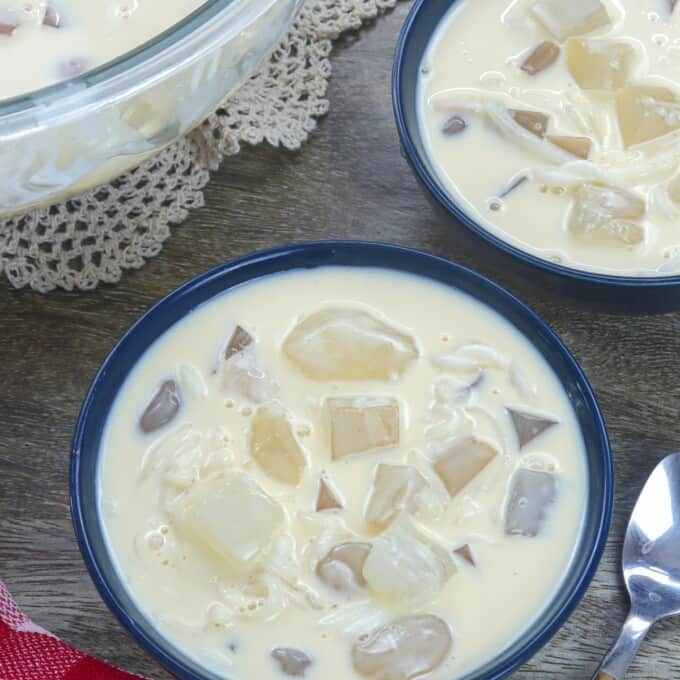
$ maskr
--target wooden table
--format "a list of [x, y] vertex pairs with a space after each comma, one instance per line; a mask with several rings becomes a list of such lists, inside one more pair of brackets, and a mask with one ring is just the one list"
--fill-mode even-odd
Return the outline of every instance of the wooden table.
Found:
[[[185, 280], [221, 262], [254, 250], [301, 239], [367, 238], [414, 246], [457, 260], [446, 226], [431, 211], [400, 154], [391, 112], [390, 71], [395, 39], [409, 6], [404, 4], [359, 34], [346, 39], [334, 52], [334, 74], [330, 88], [331, 111], [299, 154], [259, 146], [227, 161], [207, 189], [207, 205], [174, 231], [163, 252], [140, 271], [126, 274], [121, 283], [86, 293], [57, 292], [44, 296], [28, 291], [0, 290], [0, 576], [34, 620], [79, 648], [154, 679], [168, 677], [129, 639], [98, 597], [79, 554], [71, 526], [68, 503], [68, 468], [70, 437], [80, 405], [91, 378], [117, 338], [149, 305]], [[586, 598], [559, 635], [514, 677], [588, 679], [621, 623], [626, 603], [618, 571], [621, 542], [628, 515], [644, 479], [659, 459], [680, 448], [677, 408], [680, 392], [680, 317], [673, 315], [645, 318], [608, 317], [574, 310], [537, 290], [527, 301], [552, 325], [577, 357], [592, 382], [608, 424], [616, 462], [616, 510], [605, 558]], [[656, 626], [634, 665], [630, 677], [649, 680], [680, 678], [680, 657], [675, 622]], [[503, 273], [480, 270], [505, 285]], [[479, 269], [478, 262], [461, 261]]]

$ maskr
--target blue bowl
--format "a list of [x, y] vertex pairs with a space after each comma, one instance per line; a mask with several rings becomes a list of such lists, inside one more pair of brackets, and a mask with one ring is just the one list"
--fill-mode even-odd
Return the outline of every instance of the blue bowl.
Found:
[[570, 399], [582, 431], [588, 456], [589, 488], [585, 522], [576, 553], [560, 588], [537, 621], [515, 642], [490, 662], [466, 678], [498, 679], [505, 677], [540, 649], [557, 631], [583, 596], [598, 566], [607, 537], [612, 506], [613, 486], [612, 460], [605, 425], [597, 403], [585, 376], [560, 339], [533, 311], [500, 287], [472, 271], [430, 254], [388, 245], [359, 242], [323, 242], [294, 245], [251, 255], [225, 264], [182, 285], [143, 315], [120, 340], [105, 361], [92, 383], [79, 416], [72, 446], [70, 487], [72, 516], [76, 534], [87, 568], [103, 599], [134, 639], [172, 674], [183, 680], [219, 680], [172, 646], [147, 620], [128, 593], [113, 565], [106, 544], [97, 508], [97, 482], [100, 445], [109, 411], [119, 390], [138, 360], [160, 335], [198, 306], [226, 290], [261, 277], [293, 269], [306, 269], [329, 265], [350, 265], [356, 267], [380, 267], [413, 274], [445, 284], [468, 294], [497, 311], [529, 339], [552, 367]]
[[[568, 298], [589, 307], [604, 311], [641, 314], [666, 312], [680, 309], [680, 276], [650, 277], [626, 277], [586, 272], [553, 263], [521, 250], [488, 231], [464, 212], [447, 191], [427, 153], [418, 122], [417, 87], [421, 63], [431, 38], [440, 22], [458, 0], [416, 0], [401, 30], [395, 54], [392, 84], [393, 106], [396, 123], [405, 155], [417, 178], [435, 207], [453, 226], [452, 235], [458, 251], [480, 261], [488, 262], [493, 268], [508, 275], [513, 286], [524, 294], [539, 286], [549, 288], [562, 298]], [[478, 168], [470, 168], [471, 172], [482, 171]]]

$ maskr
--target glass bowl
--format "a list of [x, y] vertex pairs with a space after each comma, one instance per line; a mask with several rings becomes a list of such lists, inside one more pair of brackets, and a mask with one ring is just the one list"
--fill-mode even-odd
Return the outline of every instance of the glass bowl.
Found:
[[72, 447], [70, 487], [72, 514], [76, 535], [88, 570], [103, 599], [135, 640], [171, 673], [182, 680], [219, 680], [217, 675], [206, 670], [177, 648], [158, 631], [140, 609], [128, 590], [112, 559], [98, 510], [98, 482], [100, 445], [109, 412], [118, 392], [138, 360], [157, 338], [199, 305], [229, 289], [268, 275], [295, 269], [307, 269], [330, 265], [383, 268], [412, 274], [430, 279], [466, 293], [499, 313], [532, 343], [552, 368], [569, 398], [582, 433], [587, 458], [588, 492], [583, 524], [572, 559], [565, 570], [564, 578], [533, 623], [508, 646], [481, 667], [457, 680], [498, 680], [506, 677], [537, 652], [558, 630], [581, 599], [597, 569], [606, 541], [611, 515], [613, 491], [612, 459], [605, 425], [599, 407], [583, 372], [559, 338], [533, 311], [503, 289], [476, 273], [430, 254], [390, 245], [350, 241], [297, 244], [251, 255], [225, 264], [182, 285], [141, 317], [122, 338], [105, 361], [91, 386], [78, 419]]
[[0, 216], [7, 216], [30, 208], [55, 202], [108, 181], [136, 165], [197, 125], [268, 56], [292, 21], [303, 0], [208, 0], [204, 5], [173, 27], [147, 43], [115, 60], [73, 79], [11, 99], [0, 100]]
[[[395, 119], [404, 154], [421, 186], [435, 209], [453, 227], [449, 232], [458, 253], [463, 253], [503, 273], [521, 295], [535, 295], [536, 290], [547, 289], [560, 298], [576, 302], [580, 305], [605, 312], [646, 314], [680, 310], [680, 275], [652, 276], [629, 276], [601, 274], [560, 265], [522, 250], [492, 233], [469, 216], [448, 191], [428, 155], [419, 124], [418, 105], [418, 81], [423, 56], [438, 25], [458, 0], [416, 0], [402, 28], [395, 53], [392, 81], [392, 94]], [[470, 168], [481, 172], [483, 168]]]

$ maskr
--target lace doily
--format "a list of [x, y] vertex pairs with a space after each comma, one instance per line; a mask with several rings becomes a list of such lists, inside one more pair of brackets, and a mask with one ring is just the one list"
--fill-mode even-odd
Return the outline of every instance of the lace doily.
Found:
[[316, 119], [327, 112], [329, 105], [325, 95], [332, 68], [329, 59], [333, 40], [347, 30], [359, 28], [363, 22], [394, 6], [397, 0], [306, 0], [296, 21], [267, 64], [223, 104], [201, 127], [118, 179], [65, 202], [0, 221], [0, 270], [15, 288], [28, 286], [42, 293], [58, 288], [87, 290], [95, 288], [100, 282], [117, 283], [125, 269], [142, 267], [146, 260], [158, 254], [170, 233], [170, 226], [182, 223], [189, 210], [203, 206], [202, 189], [225, 156], [237, 154], [242, 143], [257, 144], [265, 142], [290, 149], [298, 149], [316, 126]]

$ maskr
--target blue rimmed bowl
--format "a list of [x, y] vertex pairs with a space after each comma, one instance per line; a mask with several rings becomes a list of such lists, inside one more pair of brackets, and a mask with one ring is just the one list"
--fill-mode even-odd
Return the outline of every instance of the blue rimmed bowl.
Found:
[[[455, 242], [457, 250], [504, 273], [511, 281], [513, 286], [523, 294], [538, 286], [552, 290], [557, 296], [579, 302], [589, 307], [611, 312], [643, 314], [680, 310], [680, 276], [638, 277], [618, 276], [588, 272], [553, 263], [522, 250], [490, 232], [473, 219], [459, 206], [446, 189], [434, 165], [428, 156], [419, 125], [418, 106], [418, 82], [422, 60], [432, 37], [441, 21], [458, 0], [416, 0], [403, 26], [398, 41], [394, 61], [392, 88], [394, 115], [404, 153], [417, 178], [437, 211], [452, 225], [451, 237]], [[471, 172], [482, 169], [471, 167]]]
[[585, 520], [572, 561], [559, 588], [536, 621], [504, 651], [465, 679], [503, 679], [533, 655], [556, 633], [583, 596], [598, 566], [606, 540], [611, 516], [613, 489], [612, 461], [605, 424], [592, 391], [581, 369], [559, 338], [533, 311], [503, 289], [474, 272], [429, 254], [396, 246], [352, 241], [299, 244], [254, 254], [225, 264], [182, 285], [143, 315], [114, 347], [94, 379], [79, 416], [72, 445], [70, 487], [72, 515], [76, 534], [87, 568], [102, 597], [121, 623], [138, 643], [172, 674], [183, 680], [220, 680], [219, 676], [207, 671], [170, 643], [147, 619], [131, 596], [116, 569], [106, 543], [104, 530], [98, 511], [98, 483], [100, 446], [110, 409], [125, 380], [139, 359], [155, 340], [199, 305], [236, 286], [279, 272], [333, 265], [382, 268], [414, 274], [446, 285], [468, 294], [497, 312], [527, 337], [552, 367], [570, 400], [578, 421], [586, 447], [589, 478]]

